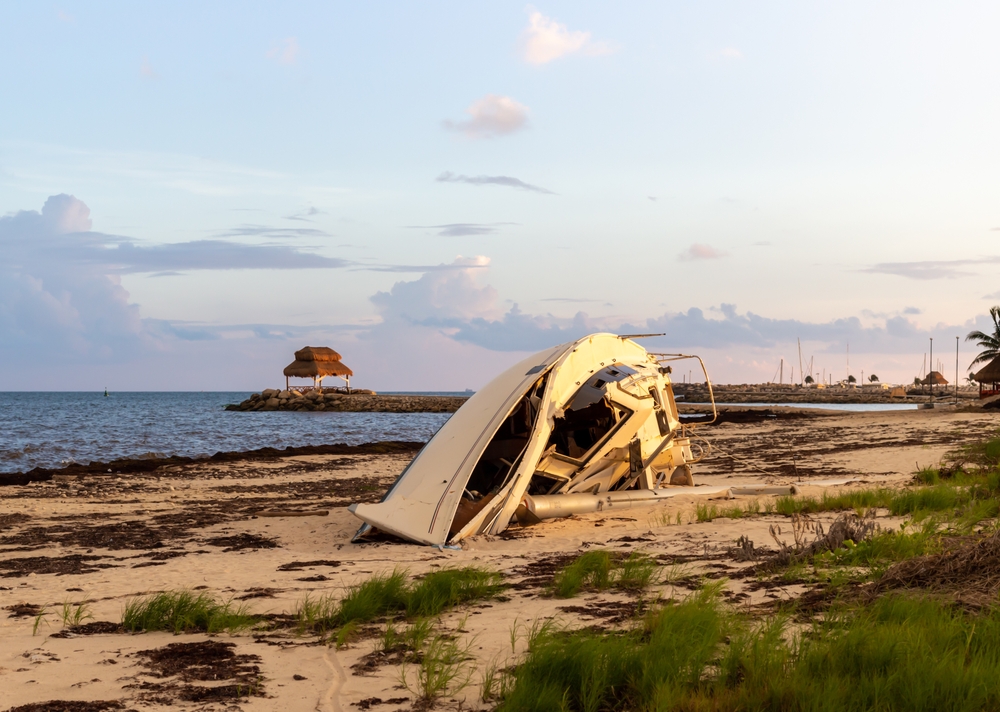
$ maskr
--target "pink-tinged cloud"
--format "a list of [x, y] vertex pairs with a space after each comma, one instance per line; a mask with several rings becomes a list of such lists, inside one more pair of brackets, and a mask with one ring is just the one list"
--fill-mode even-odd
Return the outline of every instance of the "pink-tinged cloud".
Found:
[[478, 139], [509, 135], [523, 129], [527, 124], [528, 108], [510, 97], [489, 94], [470, 105], [466, 110], [469, 120], [455, 122], [448, 120], [443, 122], [444, 129], [459, 132], [470, 138]]
[[703, 260], [719, 259], [728, 255], [728, 253], [716, 249], [708, 245], [695, 243], [679, 255], [678, 259], [682, 261]]
[[288, 37], [275, 42], [265, 56], [281, 65], [291, 65], [296, 63], [300, 53], [300, 49], [296, 37]]
[[140, 67], [140, 74], [144, 79], [151, 80], [156, 80], [160, 78], [158, 74], [152, 66], [147, 57], [144, 56]]
[[532, 9], [529, 15], [529, 25], [521, 34], [519, 43], [521, 56], [526, 62], [537, 65], [545, 64], [561, 57], [579, 52], [589, 55], [604, 55], [613, 53], [614, 49], [609, 43], [592, 41], [590, 31], [570, 31], [567, 26]]

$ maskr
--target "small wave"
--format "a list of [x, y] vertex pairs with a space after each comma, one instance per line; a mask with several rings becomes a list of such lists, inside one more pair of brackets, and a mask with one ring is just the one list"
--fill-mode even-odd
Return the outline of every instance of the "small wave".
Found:
[[27, 444], [19, 449], [4, 449], [0, 448], [0, 459], [9, 460], [17, 460], [37, 452], [44, 450], [40, 445]]
[[132, 459], [140, 460], [155, 459], [162, 459], [167, 457], [167, 455], [163, 453], [159, 452], [154, 452], [150, 451], [131, 456]]

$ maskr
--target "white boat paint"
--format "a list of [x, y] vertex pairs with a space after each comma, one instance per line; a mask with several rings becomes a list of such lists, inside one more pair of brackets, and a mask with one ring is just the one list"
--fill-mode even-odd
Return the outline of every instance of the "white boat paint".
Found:
[[653, 499], [673, 489], [689, 491], [693, 481], [688, 464], [694, 461], [685, 427], [680, 424], [665, 363], [675, 357], [650, 354], [634, 340], [612, 334], [596, 334], [537, 353], [496, 377], [462, 406], [411, 462], [379, 504], [352, 504], [349, 510], [365, 522], [354, 538], [363, 537], [374, 528], [414, 542], [438, 546], [480, 533], [496, 534], [506, 529], [528, 497], [593, 496], [609, 493], [623, 502], [647, 496], [629, 492], [654, 491]]

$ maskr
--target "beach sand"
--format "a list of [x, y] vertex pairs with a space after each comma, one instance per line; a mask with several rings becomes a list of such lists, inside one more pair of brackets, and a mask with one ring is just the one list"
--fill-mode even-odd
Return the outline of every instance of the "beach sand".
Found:
[[[500, 571], [511, 586], [502, 599], [485, 601], [444, 614], [438, 626], [469, 644], [475, 668], [512, 663], [512, 633], [552, 616], [570, 626], [619, 626], [655, 596], [682, 598], [705, 577], [726, 579], [726, 598], [750, 610], [803, 594], [805, 586], [738, 577], [744, 567], [731, 553], [735, 539], [744, 534], [758, 545], [774, 545], [767, 529], [789, 521], [777, 514], [695, 523], [695, 507], [705, 499], [681, 496], [654, 508], [636, 509], [610, 517], [587, 515], [510, 530], [501, 537], [469, 539], [460, 550], [442, 550], [385, 540], [364, 544], [349, 543], [359, 523], [345, 508], [354, 501], [377, 501], [414, 453], [298, 456], [246, 462], [195, 463], [128, 475], [72, 478], [0, 488], [0, 710], [49, 701], [119, 701], [124, 709], [305, 710], [420, 709], [416, 694], [402, 685], [399, 660], [373, 653], [381, 626], [362, 627], [357, 638], [339, 649], [310, 636], [297, 636], [289, 619], [305, 596], [340, 595], [346, 586], [400, 566], [416, 576], [442, 567], [477, 565]], [[988, 412], [922, 411], [816, 414], [699, 428], [714, 449], [693, 469], [698, 484], [799, 483], [802, 495], [837, 490], [824, 482], [849, 479], [851, 484], [903, 486], [918, 467], [936, 465], [948, 450], [995, 433], [999, 420]], [[142, 594], [192, 588], [245, 603], [255, 613], [271, 615], [274, 628], [234, 636], [160, 633], [126, 634], [115, 630], [127, 600]], [[564, 600], [543, 595], [554, 571], [584, 550], [645, 551], [682, 574], [643, 596], [601, 592]], [[478, 674], [470, 686], [439, 703], [442, 708], [487, 709], [479, 698]], [[61, 606], [84, 603], [92, 616], [77, 634], [63, 628]], [[155, 664], [169, 645], [182, 661], [168, 670]], [[306, 516], [261, 516], [262, 510], [325, 510]], [[100, 706], [51, 705], [49, 709], [98, 710]], [[514, 653], [523, 651], [523, 635], [514, 642]], [[883, 528], [899, 523], [881, 518]]]

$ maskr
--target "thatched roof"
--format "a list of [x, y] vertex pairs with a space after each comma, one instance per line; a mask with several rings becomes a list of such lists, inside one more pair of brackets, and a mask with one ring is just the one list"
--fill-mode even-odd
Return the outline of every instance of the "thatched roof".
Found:
[[353, 376], [352, 370], [338, 360], [304, 360], [296, 359], [283, 370], [284, 376], [307, 378], [333, 376]]
[[931, 371], [923, 381], [922, 380], [923, 385], [948, 385], [948, 382], [940, 372], [935, 371]]
[[327, 347], [315, 347], [307, 346], [295, 352], [295, 357], [297, 361], [319, 361], [323, 362], [332, 361], [341, 361], [341, 355], [332, 349]]
[[1000, 356], [995, 358], [979, 371], [972, 376], [978, 383], [987, 383], [1000, 382]]

